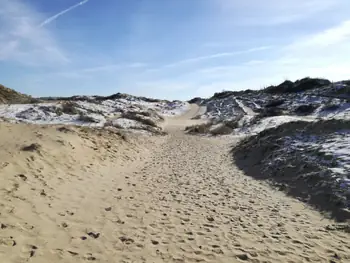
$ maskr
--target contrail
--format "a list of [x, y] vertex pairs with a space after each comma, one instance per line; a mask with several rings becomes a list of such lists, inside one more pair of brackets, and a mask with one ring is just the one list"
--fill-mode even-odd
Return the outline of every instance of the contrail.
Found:
[[89, 0], [84, 0], [80, 2], [60, 12], [56, 14], [55, 15], [50, 17], [44, 21], [38, 26], [41, 27], [42, 27], [50, 23], [66, 13], [73, 10], [74, 9], [82, 5], [86, 4]]

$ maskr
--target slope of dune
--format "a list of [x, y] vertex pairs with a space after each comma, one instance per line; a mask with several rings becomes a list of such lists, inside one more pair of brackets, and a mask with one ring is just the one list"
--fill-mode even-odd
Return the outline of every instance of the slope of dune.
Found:
[[[122, 134], [114, 130], [102, 129], [93, 129], [64, 126], [43, 126], [24, 124], [15, 124], [0, 122], [0, 221], [1, 225], [0, 234], [0, 262], [26, 262], [31, 258], [36, 262], [56, 262], [61, 257], [65, 263], [65, 256], [70, 255], [74, 261], [74, 255], [77, 243], [82, 242], [81, 237], [89, 236], [89, 232], [101, 231], [103, 226], [101, 220], [108, 207], [112, 206], [114, 202], [107, 202], [106, 198], [117, 195], [118, 188], [123, 188], [126, 183], [122, 171], [132, 170], [130, 165], [147, 157], [148, 151], [143, 145], [146, 139], [148, 148], [151, 144], [151, 138], [141, 137], [136, 140], [133, 134]], [[85, 248], [87, 254], [82, 256], [88, 259], [89, 248]]]
[[24, 103], [29, 103], [38, 102], [39, 100], [33, 98], [27, 95], [23, 94], [20, 93], [12, 89], [6, 87], [0, 84], [0, 104], [8, 104], [19, 103], [17, 104]]

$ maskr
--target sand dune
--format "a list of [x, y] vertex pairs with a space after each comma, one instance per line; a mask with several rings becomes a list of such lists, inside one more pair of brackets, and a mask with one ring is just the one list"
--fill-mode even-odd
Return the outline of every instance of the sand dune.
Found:
[[197, 114], [198, 108], [194, 106], [186, 115], [165, 121], [164, 128], [170, 135], [158, 137], [131, 136], [124, 137], [113, 132], [88, 130], [81, 128], [61, 128], [16, 124], [0, 123], [0, 210], [0, 262], [178, 262], [350, 262], [350, 237], [348, 233], [335, 229], [334, 222], [300, 202], [272, 189], [268, 185], [248, 177], [232, 164], [229, 151], [234, 139], [222, 137], [214, 138], [185, 135], [182, 129], [199, 120], [189, 120]]

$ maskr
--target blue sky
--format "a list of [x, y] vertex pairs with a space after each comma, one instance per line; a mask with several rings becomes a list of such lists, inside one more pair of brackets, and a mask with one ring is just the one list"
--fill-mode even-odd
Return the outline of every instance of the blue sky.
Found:
[[173, 99], [186, 99], [196, 96], [208, 96], [217, 91], [228, 90], [257, 89], [289, 79], [293, 80], [307, 76], [328, 78], [332, 80], [350, 79], [350, 0], [244, 0], [86, 0], [81, 2], [73, 0], [0, 0], [0, 83], [17, 90], [35, 96], [87, 94], [97, 94], [106, 95], [118, 92], [154, 97]]

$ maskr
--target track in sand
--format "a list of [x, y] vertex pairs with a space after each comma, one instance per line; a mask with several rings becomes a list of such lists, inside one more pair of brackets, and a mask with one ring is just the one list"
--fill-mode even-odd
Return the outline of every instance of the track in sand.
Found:
[[[51, 200], [46, 202], [51, 204], [51, 208], [37, 208], [38, 212], [33, 212], [35, 207], [46, 204], [45, 201], [39, 201], [23, 192], [22, 196], [26, 197], [27, 215], [19, 212], [12, 214], [1, 211], [0, 219], [12, 224], [14, 228], [0, 229], [0, 262], [7, 262], [159, 262], [342, 262], [350, 262], [350, 235], [340, 231], [331, 231], [327, 226], [335, 223], [325, 218], [318, 212], [298, 201], [270, 188], [268, 185], [246, 176], [233, 164], [229, 151], [236, 139], [221, 137], [203, 137], [184, 134], [184, 127], [199, 121], [190, 119], [200, 110], [197, 106], [192, 106], [191, 110], [183, 116], [167, 119], [163, 127], [170, 135], [155, 138], [148, 144], [144, 143], [145, 150], [139, 150], [142, 157], [131, 160], [108, 162], [100, 160], [99, 167], [85, 172], [73, 171], [80, 180], [68, 179], [52, 190]], [[35, 230], [26, 229], [23, 222], [28, 216]], [[16, 246], [12, 246], [10, 235], [17, 240]], [[114, 156], [122, 159], [122, 154]], [[20, 201], [15, 209], [20, 209]], [[64, 221], [67, 227], [61, 227]], [[3, 202], [3, 206], [10, 205]]]

